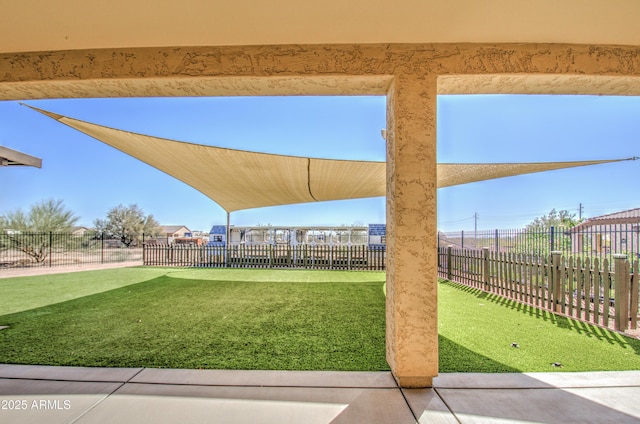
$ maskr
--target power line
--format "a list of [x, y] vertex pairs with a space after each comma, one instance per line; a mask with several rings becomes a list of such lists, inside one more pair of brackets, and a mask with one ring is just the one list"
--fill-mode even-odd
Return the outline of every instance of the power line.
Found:
[[469, 221], [474, 220], [474, 216], [466, 218], [456, 219], [458, 220], [443, 221], [439, 221], [440, 224], [447, 224], [452, 223], [465, 222]]

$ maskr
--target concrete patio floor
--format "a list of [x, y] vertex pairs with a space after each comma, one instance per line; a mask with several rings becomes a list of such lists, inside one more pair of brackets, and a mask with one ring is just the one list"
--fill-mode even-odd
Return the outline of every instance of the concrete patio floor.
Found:
[[178, 423], [417, 423], [487, 423], [524, 422], [557, 423], [640, 423], [640, 371], [581, 373], [475, 374], [444, 374], [436, 378], [433, 389], [399, 389], [389, 372], [234, 371], [222, 370], [177, 370], [134, 368], [96, 368], [0, 365], [0, 423]]

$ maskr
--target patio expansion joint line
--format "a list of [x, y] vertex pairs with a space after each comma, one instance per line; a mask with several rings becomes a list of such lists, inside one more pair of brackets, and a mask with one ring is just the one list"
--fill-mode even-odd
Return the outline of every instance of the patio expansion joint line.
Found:
[[[420, 422], [419, 418], [414, 411], [408, 399], [407, 398], [405, 393], [403, 389], [399, 384], [395, 378], [394, 379], [394, 380], [396, 387], [399, 391], [416, 423]], [[445, 402], [445, 404], [449, 410], [454, 416], [459, 423], [461, 422], [455, 416], [455, 415], [449, 406]], [[440, 395], [436, 392], [437, 396], [444, 402], [444, 398], [443, 400]], [[435, 392], [435, 387], [433, 387], [433, 388]]]
[[462, 423], [462, 421], [458, 418], [456, 413], [453, 410], [449, 404], [439, 392], [437, 388], [434, 385], [433, 389], [436, 394], [440, 400], [441, 400], [458, 423]]
[[400, 392], [400, 393], [404, 400], [406, 405], [414, 419], [416, 423], [419, 423], [419, 420], [409, 402], [402, 388], [398, 385], [397, 386], [397, 387]]
[[136, 377], [146, 369], [148, 369], [143, 367], [144, 368], [140, 368], [137, 372], [124, 382], [125, 383], [130, 383], [132, 379]]
[[119, 386], [109, 393], [104, 394], [104, 396], [96, 402], [90, 407], [81, 414], [70, 421], [69, 424], [73, 424], [75, 423], [97, 407], [112, 395], [114, 394], [124, 386], [128, 383], [126, 382], [119, 382]]
[[69, 422], [69, 424], [73, 424], [75, 423], [97, 407], [99, 405], [122, 388], [123, 387], [128, 384], [134, 384], [129, 382], [142, 372], [146, 369], [141, 367], [136, 373], [124, 381], [122, 382], [110, 382], [113, 383], [120, 383], [111, 393], [108, 393], [93, 405], [81, 414], [74, 419]]
[[357, 389], [380, 390], [388, 390], [396, 387], [380, 387], [360, 386], [356, 385], [350, 386], [322, 385], [290, 385], [268, 384], [236, 384], [214, 383], [209, 384], [205, 383], [173, 382], [161, 382], [129, 381], [125, 384], [136, 385], [159, 385], [182, 386], [205, 387], [227, 387], [250, 388], [270, 388], [313, 389]]
[[0, 380], [17, 380], [40, 381], [65, 382], [76, 383], [94, 383], [115, 384], [119, 384], [123, 385], [129, 382], [129, 380], [125, 381], [102, 380], [98, 379], [94, 379], [88, 380], [84, 379], [73, 379], [55, 378], [33, 377], [6, 377], [0, 376]]
[[116, 384], [120, 383], [122, 385], [128, 383], [146, 368], [140, 368], [137, 372], [127, 379], [123, 379], [119, 381], [115, 380], [88, 379], [78, 379], [56, 378], [37, 377], [27, 376], [19, 376], [15, 377], [5, 376], [0, 376], [0, 379], [7, 380], [21, 380], [44, 381], [66, 382], [77, 383], [88, 383], [86, 382], [95, 383]]
[[466, 387], [462, 386], [456, 387], [440, 387], [441, 390], [512, 390], [555, 390], [578, 389], [591, 389], [614, 388], [636, 388], [640, 387], [640, 384], [621, 384], [619, 385], [591, 385], [555, 386], [551, 385], [547, 387], [473, 387]]

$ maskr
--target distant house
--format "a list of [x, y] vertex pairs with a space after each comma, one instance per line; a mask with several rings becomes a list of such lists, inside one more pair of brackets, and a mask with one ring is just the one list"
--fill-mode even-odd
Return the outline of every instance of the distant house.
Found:
[[81, 226], [73, 226], [71, 229], [71, 234], [78, 237], [86, 235], [86, 233], [95, 231], [87, 227]]
[[186, 237], [188, 233], [191, 236], [191, 230], [185, 226], [175, 225], [171, 225], [167, 226], [162, 226], [160, 227], [162, 231], [162, 236], [167, 237]]
[[189, 238], [192, 237], [192, 232], [188, 227], [180, 225], [169, 225], [167, 226], [160, 226], [161, 230], [161, 235], [160, 233], [159, 238], [166, 239], [168, 243], [173, 243], [175, 239]]
[[226, 225], [213, 225], [209, 233], [209, 240], [208, 245], [213, 246], [226, 246]]
[[569, 230], [573, 253], [589, 253], [598, 255], [615, 254], [626, 254], [632, 257], [640, 258], [640, 208], [628, 210], [590, 218]]

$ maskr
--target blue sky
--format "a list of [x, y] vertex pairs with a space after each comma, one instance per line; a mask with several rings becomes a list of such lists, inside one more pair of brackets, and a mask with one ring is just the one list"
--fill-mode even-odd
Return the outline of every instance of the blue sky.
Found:
[[[218, 98], [83, 99], [28, 101], [31, 105], [65, 115], [116, 128], [173, 139], [232, 148], [303, 156], [366, 160], [385, 160], [385, 145], [379, 131], [385, 127], [385, 99], [381, 97], [238, 97]], [[165, 225], [185, 225], [194, 230], [208, 231], [213, 224], [225, 224], [226, 215], [223, 209], [199, 192], [157, 170], [106, 145], [11, 101], [0, 103], [0, 145], [43, 158], [43, 169], [15, 167], [0, 169], [0, 215], [48, 198], [60, 199], [79, 217], [82, 225], [89, 226], [115, 205], [135, 203]], [[640, 97], [558, 96], [473, 96], [440, 96], [438, 102], [438, 161], [445, 163], [568, 161], [640, 156]], [[442, 231], [473, 230], [475, 213], [479, 214], [478, 229], [518, 228], [554, 208], [576, 211], [582, 202], [584, 218], [640, 206], [637, 188], [640, 175], [640, 160], [528, 175], [439, 189], [438, 194], [438, 224]], [[381, 198], [262, 208], [232, 213], [232, 225], [340, 225], [382, 223], [385, 218], [385, 200]]]

